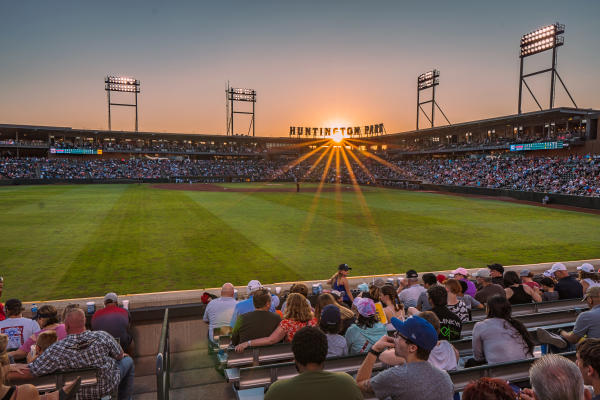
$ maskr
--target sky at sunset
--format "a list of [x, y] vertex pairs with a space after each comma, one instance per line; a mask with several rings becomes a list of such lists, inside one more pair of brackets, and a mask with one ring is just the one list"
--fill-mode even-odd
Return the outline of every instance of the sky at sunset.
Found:
[[[436, 68], [442, 72], [436, 98], [451, 122], [456, 123], [516, 113], [519, 69], [519, 39], [523, 34], [557, 21], [566, 25], [565, 45], [558, 49], [558, 70], [579, 107], [600, 109], [600, 0], [550, 1], [270, 1], [57, 1], [3, 1], [0, 7], [0, 123], [63, 126], [90, 129], [107, 129], [107, 107], [103, 81], [106, 74], [133, 76], [141, 81], [139, 131], [180, 132], [224, 134], [226, 130], [225, 89], [228, 79], [232, 86], [257, 89], [256, 134], [262, 136], [287, 136], [291, 125], [318, 127], [351, 126], [384, 122], [388, 134], [414, 129], [416, 113], [416, 78], [420, 73]], [[133, 130], [133, 114], [129, 108], [113, 108], [113, 129]], [[543, 107], [548, 108], [549, 74], [529, 80]], [[527, 58], [526, 72], [550, 63], [550, 52]], [[572, 106], [562, 88], [557, 84], [556, 106]], [[236, 117], [236, 133], [247, 133], [248, 118]], [[523, 111], [535, 111], [535, 104], [527, 94]], [[124, 95], [114, 100], [128, 101]]]

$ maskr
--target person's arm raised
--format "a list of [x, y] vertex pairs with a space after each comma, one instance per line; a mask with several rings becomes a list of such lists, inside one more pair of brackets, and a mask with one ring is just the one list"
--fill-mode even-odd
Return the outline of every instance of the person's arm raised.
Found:
[[365, 357], [360, 367], [356, 376], [356, 381], [358, 386], [363, 393], [367, 395], [374, 394], [370, 381], [371, 379], [373, 367], [378, 357], [371, 352], [372, 351], [380, 353], [389, 348], [394, 346], [394, 339], [386, 335], [381, 338], [374, 344], [372, 346], [370, 350]]

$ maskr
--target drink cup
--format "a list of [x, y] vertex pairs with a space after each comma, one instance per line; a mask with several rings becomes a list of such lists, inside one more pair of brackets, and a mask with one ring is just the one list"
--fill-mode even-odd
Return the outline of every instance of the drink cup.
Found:
[[86, 303], [87, 313], [89, 314], [93, 314], [95, 311], [95, 303], [90, 301]]
[[123, 308], [127, 309], [128, 311], [129, 307], [129, 300], [123, 300], [122, 302]]

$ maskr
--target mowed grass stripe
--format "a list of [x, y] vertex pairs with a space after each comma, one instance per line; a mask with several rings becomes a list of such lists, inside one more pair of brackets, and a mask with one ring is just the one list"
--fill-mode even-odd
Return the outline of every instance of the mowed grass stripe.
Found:
[[93, 232], [125, 188], [125, 185], [111, 185], [101, 186], [75, 185], [71, 186], [41, 186], [23, 187], [11, 193], [11, 208], [0, 213], [0, 224], [2, 235], [0, 242], [0, 270], [6, 281], [4, 292], [5, 298], [17, 297], [23, 300], [36, 300], [45, 299], [52, 294], [79, 250], [87, 243], [89, 235]]
[[98, 295], [111, 291], [122, 293], [136, 293], [215, 286], [229, 280], [239, 284], [263, 275], [272, 268], [284, 272], [286, 276], [294, 274], [244, 237], [226, 226], [223, 222], [187, 196], [186, 192], [162, 190], [133, 185], [126, 190], [76, 257], [53, 295], [59, 297], [69, 295], [83, 296]]

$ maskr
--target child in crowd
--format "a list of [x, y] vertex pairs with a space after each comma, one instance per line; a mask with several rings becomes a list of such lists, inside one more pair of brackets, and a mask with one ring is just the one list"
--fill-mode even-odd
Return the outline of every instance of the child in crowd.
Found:
[[58, 341], [58, 337], [56, 331], [52, 330], [44, 331], [39, 334], [36, 342], [35, 347], [27, 356], [27, 363], [31, 363], [49, 347], [54, 343]]
[[542, 289], [542, 301], [553, 301], [559, 299], [559, 293], [554, 291], [555, 281], [548, 277], [545, 277], [540, 280], [540, 284]]

